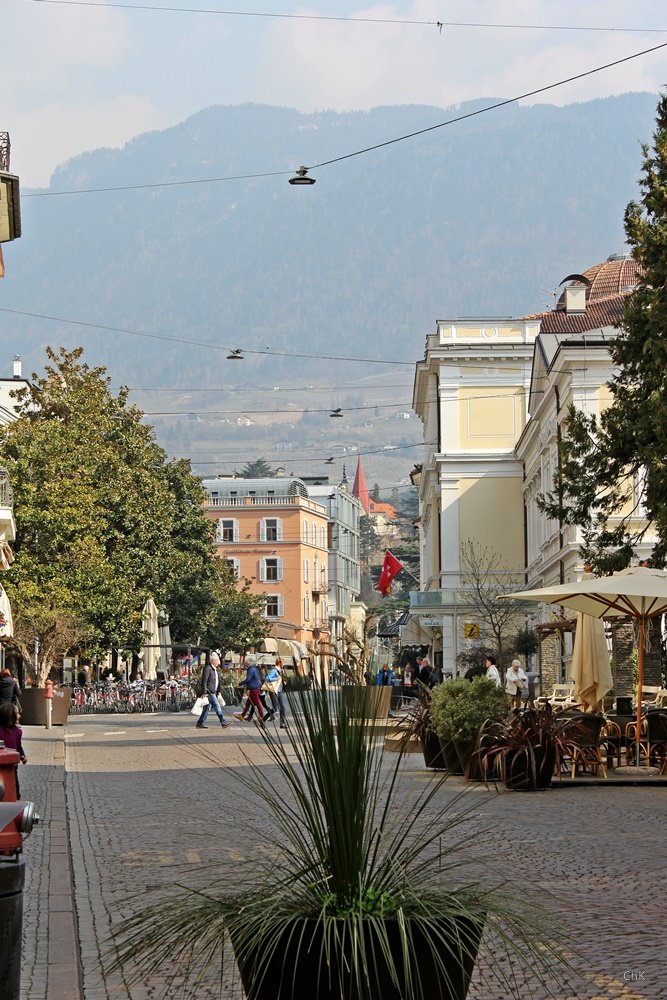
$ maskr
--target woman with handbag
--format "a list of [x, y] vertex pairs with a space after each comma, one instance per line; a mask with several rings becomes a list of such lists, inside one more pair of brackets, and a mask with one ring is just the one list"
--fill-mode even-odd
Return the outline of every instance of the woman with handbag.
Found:
[[263, 686], [270, 698], [272, 707], [270, 713], [267, 717], [267, 721], [272, 721], [277, 711], [279, 714], [280, 728], [286, 728], [287, 724], [286, 713], [286, 697], [284, 691], [283, 662], [280, 657], [277, 657], [274, 665], [266, 674]]
[[21, 690], [16, 680], [9, 669], [3, 668], [0, 672], [0, 705], [5, 703], [16, 705], [20, 709], [20, 702]]
[[518, 659], [514, 659], [506, 674], [505, 683], [505, 688], [510, 700], [510, 707], [517, 711], [521, 710], [522, 704], [522, 692], [527, 685], [528, 679]]

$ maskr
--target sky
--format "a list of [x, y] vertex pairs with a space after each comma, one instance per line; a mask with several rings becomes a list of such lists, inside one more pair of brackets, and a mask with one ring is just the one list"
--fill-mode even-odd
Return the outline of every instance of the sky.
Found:
[[[342, 0], [296, 7], [287, 0], [246, 0], [228, 6], [239, 11], [299, 15], [303, 17], [274, 18], [201, 12], [225, 9], [224, 0], [133, 0], [133, 7], [197, 7], [200, 12], [147, 9], [79, 0], [0, 0], [0, 21], [3, 43], [0, 131], [9, 131], [12, 146], [11, 171], [20, 175], [22, 187], [48, 186], [53, 169], [75, 155], [102, 146], [119, 147], [141, 132], [164, 129], [211, 105], [252, 102], [293, 107], [305, 112], [361, 110], [383, 105], [419, 103], [448, 109], [470, 99], [512, 97], [667, 41], [667, 5], [664, 0], [557, 0], [419, 0], [363, 6]], [[546, 103], [565, 104], [632, 91], [656, 92], [667, 83], [667, 48], [559, 88], [536, 100]], [[374, 23], [315, 20], [311, 16], [373, 19]], [[495, 25], [491, 27], [466, 27], [446, 23], [459, 21]], [[379, 23], [381, 19], [430, 22], [425, 24]], [[584, 26], [618, 30], [565, 30]], [[540, 27], [500, 28], [500, 23]]]

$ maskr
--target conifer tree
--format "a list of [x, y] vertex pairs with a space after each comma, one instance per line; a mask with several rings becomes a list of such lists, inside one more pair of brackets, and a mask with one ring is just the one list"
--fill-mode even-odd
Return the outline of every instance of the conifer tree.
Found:
[[664, 565], [667, 554], [667, 94], [659, 100], [653, 147], [643, 146], [643, 174], [640, 181], [641, 199], [628, 205], [625, 214], [626, 239], [642, 269], [642, 283], [627, 297], [618, 335], [610, 347], [611, 360], [618, 366], [618, 375], [609, 385], [612, 401], [598, 419], [570, 407], [560, 450], [560, 463], [555, 490], [542, 499], [541, 507], [551, 516], [583, 529], [582, 557], [598, 572], [609, 572], [626, 566], [649, 527], [658, 537], [651, 560], [657, 565]]

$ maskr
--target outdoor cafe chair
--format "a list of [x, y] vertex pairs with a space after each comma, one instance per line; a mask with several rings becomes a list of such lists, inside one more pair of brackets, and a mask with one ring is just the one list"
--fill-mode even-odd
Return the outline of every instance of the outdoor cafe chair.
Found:
[[[664, 765], [667, 760], [667, 710], [656, 709], [647, 711], [641, 721], [641, 730], [639, 743], [640, 753], [640, 758], [647, 766], [660, 766], [662, 774], [665, 770]], [[636, 722], [626, 725], [626, 750], [627, 762], [630, 764], [635, 762], [636, 746]]]
[[601, 769], [604, 779], [607, 775], [602, 755], [602, 730], [606, 721], [603, 716], [581, 712], [568, 716], [561, 724], [560, 731], [564, 744], [561, 753], [561, 766], [570, 767], [570, 777], [574, 778], [578, 769], [596, 776]]
[[605, 754], [606, 768], [621, 767], [622, 745], [622, 731], [620, 726], [612, 720], [606, 719], [602, 728], [600, 736], [600, 745]]
[[537, 703], [542, 705], [549, 703], [555, 709], [559, 709], [576, 707], [576, 702], [574, 698], [574, 684], [555, 684], [550, 695], [545, 696], [541, 696], [537, 699]]

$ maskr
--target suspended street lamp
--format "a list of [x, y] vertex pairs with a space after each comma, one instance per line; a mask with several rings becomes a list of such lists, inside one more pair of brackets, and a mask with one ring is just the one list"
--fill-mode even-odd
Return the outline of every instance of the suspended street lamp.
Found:
[[288, 180], [291, 185], [312, 185], [316, 182], [315, 179], [307, 176], [308, 168], [304, 166], [300, 166], [296, 171], [296, 175]]

